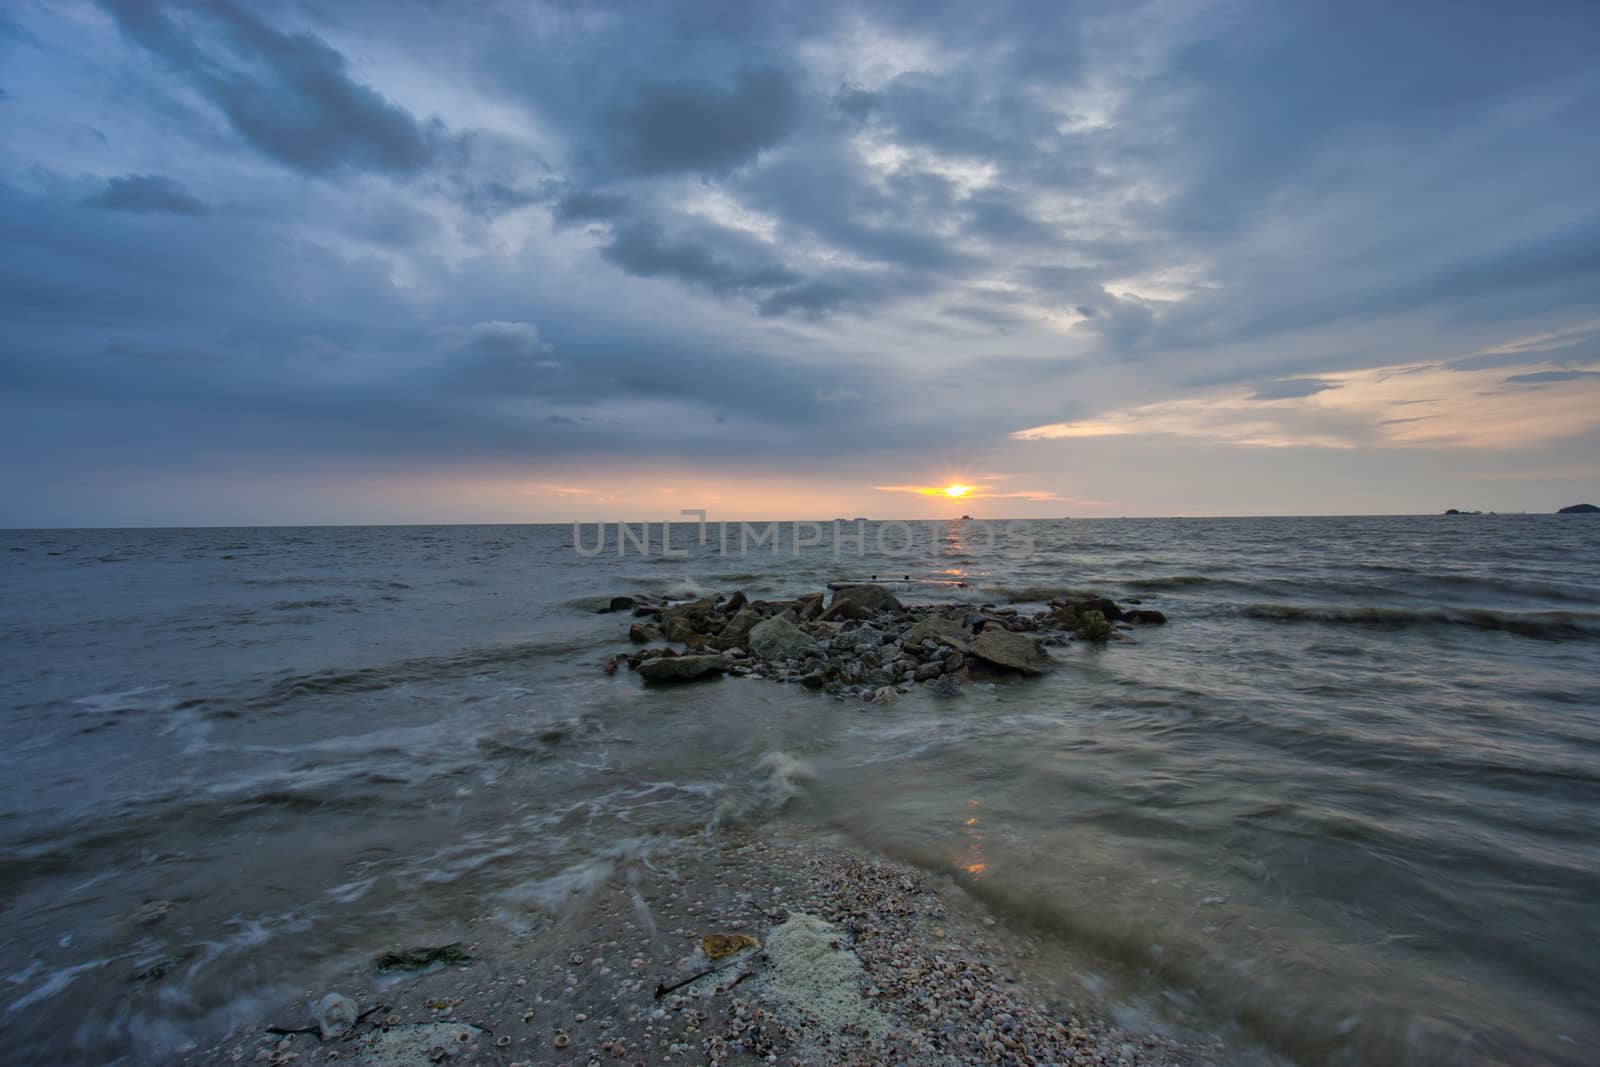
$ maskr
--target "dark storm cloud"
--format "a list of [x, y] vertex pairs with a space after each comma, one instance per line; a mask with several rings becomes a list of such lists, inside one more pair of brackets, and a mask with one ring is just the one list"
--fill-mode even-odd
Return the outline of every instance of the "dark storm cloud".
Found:
[[[847, 91], [839, 100], [841, 109], [902, 143], [969, 157], [1004, 161], [1020, 171], [1033, 163], [1016, 152], [1021, 143], [1034, 143], [1046, 147], [1061, 139], [1055, 128], [1059, 120], [1042, 111], [1021, 80], [994, 78], [991, 71], [973, 68], [932, 74], [917, 72], [900, 75], [878, 92]], [[1042, 79], [1045, 85], [1062, 83], [1060, 72]]]
[[452, 184], [450, 195], [468, 212], [479, 217], [492, 219], [542, 202], [547, 198], [537, 190], [517, 188], [499, 181], [476, 181], [459, 176]]
[[167, 10], [152, 0], [103, 0], [127, 35], [167, 63], [225, 114], [235, 131], [255, 148], [286, 166], [320, 176], [344, 169], [412, 173], [431, 162], [440, 131], [422, 123], [374, 89], [351, 78], [345, 57], [312, 33], [276, 31], [245, 8], [225, 1], [174, 4]]
[[741, 68], [727, 87], [695, 81], [647, 82], [635, 87], [632, 99], [612, 112], [608, 121], [610, 146], [616, 163], [627, 173], [652, 175], [691, 171], [713, 173], [722, 172], [750, 161], [762, 150], [779, 143], [792, 130], [801, 107], [797, 90], [787, 73], [771, 67]]
[[379, 244], [401, 249], [414, 247], [438, 233], [441, 225], [435, 217], [399, 199], [385, 199], [363, 203], [353, 217], [345, 221], [344, 230], [352, 235]]
[[[91, 218], [73, 203], [32, 196], [0, 184], [0, 243], [30, 267], [0, 269], [0, 304], [9, 325], [0, 348], [0, 386], [9, 404], [60, 418], [0, 421], [0, 445], [47, 451], [104, 448], [113, 440], [138, 441], [132, 454], [175, 457], [198, 448], [241, 450], [278, 457], [354, 455], [464, 462], [476, 456], [531, 459], [570, 455], [657, 455], [668, 441], [688, 455], [724, 455], [729, 431], [711, 413], [737, 412], [732, 424], [767, 428], [740, 444], [739, 457], [791, 454], [797, 436], [848, 418], [816, 400], [837, 381], [830, 367], [764, 362], [745, 347], [702, 343], [554, 306], [537, 310], [537, 321], [489, 317], [484, 309], [522, 303], [519, 275], [494, 258], [428, 267], [428, 286], [454, 277], [461, 288], [431, 318], [450, 323], [441, 333], [422, 319], [380, 259], [347, 259], [318, 244], [281, 240], [272, 221], [233, 217], [183, 232], [160, 231], [158, 215], [117, 212]], [[869, 401], [883, 390], [876, 370], [852, 371], [852, 388]], [[670, 422], [637, 422], [629, 412], [639, 403], [672, 405]], [[891, 440], [895, 428], [886, 421], [874, 433]], [[527, 405], [507, 410], [510, 397]]]
[[614, 227], [611, 241], [602, 248], [602, 256], [629, 273], [642, 277], [670, 277], [689, 284], [702, 286], [719, 295], [791, 285], [799, 281], [798, 276], [767, 257], [765, 250], [728, 232], [722, 232], [720, 244], [739, 247], [734, 258], [722, 254], [709, 242], [668, 237], [660, 226], [646, 221], [633, 221]]
[[974, 195], [965, 204], [970, 232], [986, 239], [998, 242], [1035, 243], [1050, 241], [1048, 229], [1031, 214], [1026, 198], [1011, 190], [996, 189], [984, 191]]
[[552, 211], [553, 217], [559, 223], [569, 223], [591, 221], [607, 221], [621, 218], [629, 209], [629, 200], [625, 195], [586, 191], [575, 191], [562, 196], [556, 203]]
[[207, 206], [192, 194], [179, 182], [169, 177], [158, 175], [128, 175], [110, 179], [102, 191], [84, 200], [85, 205], [104, 209], [139, 212], [144, 211], [165, 212], [182, 215], [198, 215], [205, 212]]
[[799, 145], [737, 184], [753, 204], [778, 216], [797, 231], [854, 256], [919, 272], [946, 272], [973, 262], [967, 253], [930, 233], [927, 225], [936, 217], [918, 211], [916, 194], [904, 195], [879, 187], [850, 150], [826, 135], [814, 135], [807, 143]]
[[1026, 318], [1004, 310], [978, 305], [964, 304], [948, 306], [940, 310], [942, 315], [1003, 331], [1020, 328], [1028, 324]]
[[852, 289], [842, 284], [819, 280], [813, 280], [786, 288], [765, 298], [758, 307], [761, 315], [768, 317], [775, 317], [794, 312], [815, 316], [826, 315], [850, 301], [854, 295]]
[[1165, 74], [1142, 83], [1138, 103], [1153, 116], [1179, 123], [1182, 147], [1196, 164], [1194, 178], [1168, 208], [1170, 221], [1183, 229], [1214, 234], [1248, 224], [1264, 195], [1304, 182], [1318, 166], [1334, 162], [1329, 152], [1357, 152], [1383, 144], [1401, 150], [1388, 165], [1408, 169], [1418, 162], [1405, 150], [1420, 141], [1444, 140], [1471, 130], [1524, 91], [1561, 88], [1564, 79], [1583, 76], [1592, 52], [1589, 17], [1563, 4], [1532, 8], [1527, 19], [1509, 20], [1491, 6], [1456, 5], [1445, 18], [1438, 7], [1425, 4], [1363, 8], [1357, 18], [1346, 4], [1309, 3], [1276, 10], [1271, 18], [1247, 4], [1222, 13], [1204, 33], [1180, 49]]

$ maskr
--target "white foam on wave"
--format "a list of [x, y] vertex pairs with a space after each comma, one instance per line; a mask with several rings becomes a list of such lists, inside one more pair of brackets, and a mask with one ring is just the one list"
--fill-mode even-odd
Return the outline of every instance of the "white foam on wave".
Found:
[[74, 699], [73, 703], [94, 714], [106, 714], [148, 711], [162, 711], [170, 709], [175, 702], [171, 697], [155, 698], [149, 694], [160, 693], [170, 688], [166, 683], [123, 690], [93, 694]]
[[539, 911], [558, 917], [572, 905], [586, 898], [615, 875], [619, 868], [636, 863], [648, 866], [650, 857], [667, 847], [667, 842], [653, 835], [646, 837], [631, 837], [618, 840], [592, 856], [570, 865], [556, 874], [523, 882], [498, 894], [498, 899], [508, 904]]
[[[56, 970], [41, 984], [8, 1005], [6, 1010], [8, 1014], [23, 1010], [38, 1002], [54, 997], [67, 989], [82, 973], [104, 967], [112, 961], [108, 958], [101, 958]], [[8, 976], [8, 981], [19, 984], [38, 972], [38, 960], [17, 975]]]
[[255, 949], [282, 934], [295, 934], [304, 932], [312, 928], [314, 921], [303, 913], [288, 912], [275, 915], [262, 915], [250, 917], [236, 916], [225, 921], [222, 926], [232, 928], [232, 933], [220, 939], [201, 941], [202, 950], [198, 958], [185, 969], [185, 980], [192, 981], [202, 971], [222, 958]]
[[784, 750], [769, 750], [754, 763], [754, 775], [727, 791], [716, 806], [707, 827], [710, 831], [730, 824], [779, 813], [792, 799], [803, 794], [808, 785], [817, 779], [817, 772], [810, 763]]

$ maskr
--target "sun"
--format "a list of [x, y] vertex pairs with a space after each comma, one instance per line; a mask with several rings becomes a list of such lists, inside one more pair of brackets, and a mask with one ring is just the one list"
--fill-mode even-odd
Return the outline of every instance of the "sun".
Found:
[[943, 488], [942, 492], [953, 499], [961, 498], [973, 490], [972, 486], [957, 484], [952, 484]]

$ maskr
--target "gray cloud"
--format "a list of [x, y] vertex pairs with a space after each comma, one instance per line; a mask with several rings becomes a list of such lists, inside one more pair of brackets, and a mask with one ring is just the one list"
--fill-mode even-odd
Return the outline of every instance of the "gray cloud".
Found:
[[467, 347], [498, 354], [528, 356], [552, 350], [552, 346], [542, 341], [537, 326], [529, 322], [492, 320], [473, 324], [466, 332]]
[[743, 245], [737, 261], [722, 254], [708, 242], [669, 238], [657, 224], [645, 221], [631, 221], [615, 227], [610, 241], [602, 249], [602, 256], [629, 273], [643, 277], [669, 277], [703, 287], [719, 295], [793, 285], [800, 280], [796, 274], [768, 258], [764, 250], [727, 233], [722, 234], [722, 243], [731, 246]]
[[1533, 385], [1541, 385], [1576, 381], [1586, 379], [1600, 379], [1600, 372], [1568, 370], [1554, 371], [1536, 372], [1510, 376], [1504, 379], [1504, 384]]
[[206, 205], [192, 194], [177, 180], [161, 175], [127, 175], [110, 179], [102, 191], [84, 200], [85, 205], [104, 209], [137, 212], [164, 212], [181, 215], [200, 215], [206, 211]]
[[[173, 6], [187, 17], [180, 23], [151, 0], [104, 0], [126, 34], [168, 64], [224, 113], [235, 131], [256, 149], [290, 168], [322, 176], [346, 169], [413, 174], [431, 162], [441, 130], [422, 123], [369, 86], [351, 78], [346, 58], [312, 33], [276, 31], [247, 10], [224, 0], [205, 4], [189, 2]], [[217, 59], [218, 50], [228, 53], [229, 63]]]
[[499, 181], [476, 181], [459, 177], [451, 195], [464, 208], [472, 214], [491, 219], [525, 207], [540, 203], [545, 199], [541, 193], [533, 190], [517, 188]]
[[358, 238], [398, 249], [412, 248], [436, 235], [440, 229], [440, 224], [434, 216], [400, 199], [382, 199], [376, 201], [363, 203], [352, 217], [345, 222], [345, 231]]
[[683, 172], [723, 172], [752, 160], [760, 151], [781, 142], [793, 128], [800, 109], [799, 95], [789, 75], [772, 67], [746, 67], [739, 70], [728, 87], [697, 81], [643, 82], [634, 89], [632, 98], [609, 115], [610, 148], [614, 161], [626, 172], [645, 176]]
[[1338, 387], [1338, 383], [1314, 378], [1286, 378], [1259, 384], [1250, 399], [1263, 400], [1295, 399], [1309, 396]]
[[838, 283], [822, 280], [812, 280], [785, 288], [766, 297], [759, 305], [759, 312], [764, 316], [773, 317], [795, 312], [815, 316], [823, 316], [846, 304], [855, 295], [849, 287]]
[[625, 195], [581, 190], [568, 193], [558, 200], [552, 210], [553, 218], [559, 223], [569, 223], [589, 221], [608, 221], [618, 219], [625, 215], [631, 204]]
[[941, 311], [942, 315], [964, 320], [983, 326], [1003, 331], [1020, 328], [1027, 324], [1027, 320], [1023, 317], [1007, 311], [977, 304], [961, 304], [944, 307]]

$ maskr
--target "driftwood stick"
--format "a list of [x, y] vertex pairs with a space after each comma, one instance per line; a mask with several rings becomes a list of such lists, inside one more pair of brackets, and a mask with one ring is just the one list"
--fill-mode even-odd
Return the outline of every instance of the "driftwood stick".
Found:
[[387, 1005], [379, 1004], [371, 1008], [358, 1014], [352, 1026], [340, 1040], [349, 1040], [355, 1036], [355, 1027], [371, 1016], [380, 1012], [387, 1010]]
[[770, 912], [753, 899], [748, 900], [748, 904], [771, 922], [778, 923], [785, 921], [788, 917], [788, 913], [784, 910], [780, 908], [777, 912]]
[[[655, 994], [656, 999], [710, 975], [737, 968], [742, 961], [736, 961], [718, 966], [710, 967], [670, 985], [658, 984]], [[722, 993], [730, 989], [755, 974], [760, 964], [766, 962], [769, 958], [765, 952], [761, 952], [754, 957], [758, 967], [752, 967], [726, 986], [719, 989]]]
[[659, 982], [654, 995], [658, 1000], [665, 995], [694, 982], [699, 979], [715, 973], [722, 968], [710, 967], [669, 986]]

